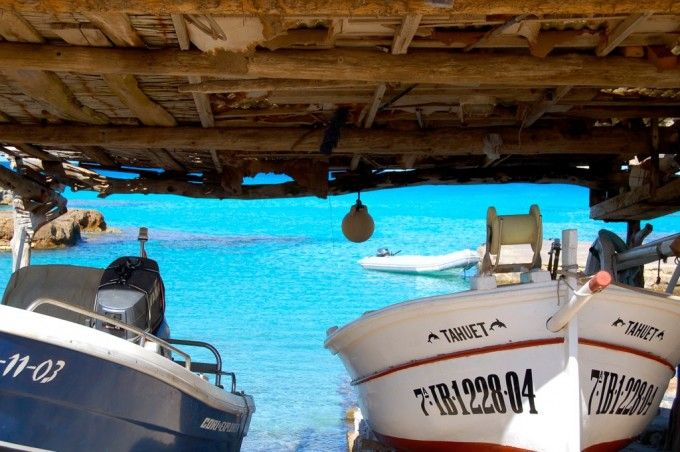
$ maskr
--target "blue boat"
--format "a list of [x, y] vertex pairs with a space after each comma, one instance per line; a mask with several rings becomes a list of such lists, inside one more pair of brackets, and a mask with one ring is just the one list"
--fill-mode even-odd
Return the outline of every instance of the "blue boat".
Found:
[[[146, 233], [140, 235], [143, 250], [140, 257], [118, 258], [106, 269], [60, 265], [27, 266], [13, 273], [0, 306], [0, 448], [17, 449], [135, 451], [168, 450], [239, 451], [255, 408], [252, 397], [236, 390], [235, 374], [222, 370], [220, 354], [209, 343], [171, 338], [164, 317], [165, 306], [164, 287], [156, 263], [146, 257], [143, 247]], [[207, 349], [214, 358], [213, 362], [194, 362], [186, 351], [187, 347]], [[227, 390], [223, 388], [222, 377], [227, 378]]]

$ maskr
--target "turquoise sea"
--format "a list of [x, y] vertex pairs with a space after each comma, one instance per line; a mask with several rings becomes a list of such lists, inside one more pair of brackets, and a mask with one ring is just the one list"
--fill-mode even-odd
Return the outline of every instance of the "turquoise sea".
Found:
[[[339, 227], [343, 217], [355, 200], [355, 196], [252, 201], [195, 200], [171, 196], [114, 196], [101, 200], [91, 193], [68, 193], [70, 207], [91, 208], [102, 210], [109, 225], [121, 232], [86, 236], [83, 243], [72, 249], [34, 252], [33, 263], [66, 263], [104, 267], [117, 256], [138, 253], [136, 234], [138, 226], [150, 227], [149, 256], [159, 262], [167, 289], [168, 317], [173, 336], [210, 341], [222, 351], [226, 369], [237, 372], [238, 388], [254, 395], [257, 409], [242, 449], [249, 451], [346, 451], [344, 414], [357, 401], [340, 360], [322, 347], [327, 327], [346, 324], [366, 311], [413, 298], [458, 291], [468, 288], [468, 280], [462, 275], [444, 278], [365, 272], [355, 261], [384, 246], [410, 254], [439, 254], [463, 248], [476, 248], [485, 238], [486, 207], [495, 204], [499, 214], [527, 213], [532, 202], [541, 205], [545, 238], [558, 237], [563, 228], [579, 228], [579, 240], [591, 241], [602, 226], [624, 233], [624, 225], [593, 222], [588, 219], [588, 191], [577, 187], [515, 184], [449, 187], [418, 187], [363, 193], [362, 198], [376, 222], [375, 235], [366, 243], [356, 245], [345, 240]], [[679, 213], [652, 221], [656, 236], [680, 230]], [[0, 282], [4, 285], [10, 276], [10, 254], [0, 254]]]

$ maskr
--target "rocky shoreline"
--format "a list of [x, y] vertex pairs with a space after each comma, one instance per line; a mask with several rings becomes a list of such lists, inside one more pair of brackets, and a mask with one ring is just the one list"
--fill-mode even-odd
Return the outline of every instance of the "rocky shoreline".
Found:
[[[51, 249], [75, 246], [81, 239], [81, 232], [106, 232], [108, 229], [103, 215], [96, 210], [82, 209], [69, 209], [68, 212], [40, 228], [35, 234], [32, 244], [32, 249]], [[0, 211], [0, 250], [9, 250], [14, 230], [13, 225], [13, 210]]]

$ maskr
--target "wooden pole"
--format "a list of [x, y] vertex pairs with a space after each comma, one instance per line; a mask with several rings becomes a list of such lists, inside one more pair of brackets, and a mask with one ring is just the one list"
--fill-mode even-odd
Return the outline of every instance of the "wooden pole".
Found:
[[414, 51], [399, 55], [386, 54], [372, 49], [291, 50], [263, 51], [248, 55], [219, 51], [207, 53], [193, 50], [165, 49], [160, 50], [64, 46], [2, 42], [0, 46], [0, 63], [4, 70], [35, 70], [92, 74], [117, 74], [213, 77], [238, 76], [245, 78], [257, 78], [384, 82], [395, 82], [411, 84], [482, 85], [532, 87], [554, 87], [558, 86], [680, 88], [680, 68], [659, 71], [652, 63], [642, 59], [613, 56], [602, 58], [590, 55], [570, 54], [538, 59], [530, 55], [501, 54], [455, 53], [446, 50]]

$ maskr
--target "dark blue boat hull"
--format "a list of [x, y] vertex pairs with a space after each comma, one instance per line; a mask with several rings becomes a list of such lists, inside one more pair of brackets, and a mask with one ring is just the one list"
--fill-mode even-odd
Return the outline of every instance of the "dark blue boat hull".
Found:
[[230, 413], [210, 406], [198, 399], [159, 379], [129, 367], [72, 350], [0, 332], [0, 441], [53, 450], [96, 450], [119, 451], [177, 450], [234, 451], [240, 449], [243, 433], [249, 421], [249, 415], [237, 412]]

